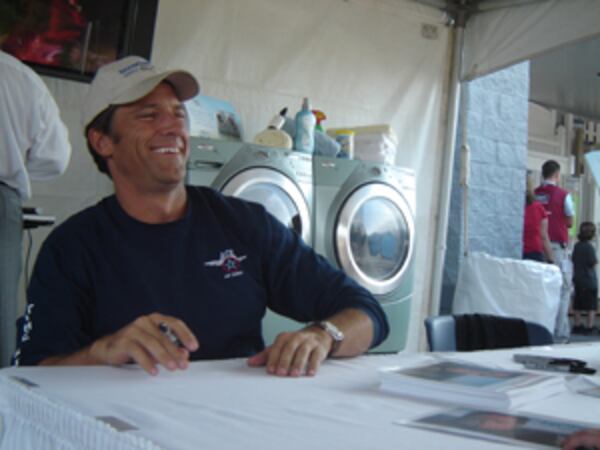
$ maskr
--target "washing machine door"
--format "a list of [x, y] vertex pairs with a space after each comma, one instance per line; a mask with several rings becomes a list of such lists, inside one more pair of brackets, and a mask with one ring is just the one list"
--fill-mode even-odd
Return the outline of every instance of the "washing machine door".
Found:
[[311, 244], [310, 213], [308, 204], [300, 188], [292, 179], [275, 169], [260, 167], [253, 167], [238, 172], [227, 181], [221, 189], [222, 193], [262, 204], [266, 210], [284, 224], [297, 232], [307, 244]]
[[335, 255], [341, 268], [360, 284], [374, 294], [386, 294], [397, 288], [411, 260], [414, 244], [414, 219], [407, 202], [398, 190], [390, 185], [378, 182], [362, 185], [351, 193], [341, 205], [334, 227], [334, 239]]

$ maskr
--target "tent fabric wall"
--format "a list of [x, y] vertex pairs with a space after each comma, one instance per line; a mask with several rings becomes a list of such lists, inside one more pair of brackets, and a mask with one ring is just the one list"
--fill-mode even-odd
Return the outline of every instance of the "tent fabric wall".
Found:
[[[437, 200], [445, 107], [445, 92], [449, 52], [450, 31], [445, 25], [445, 16], [438, 10], [406, 1], [359, 0], [350, 2], [339, 0], [249, 0], [160, 0], [153, 57], [155, 63], [168, 67], [184, 66], [198, 77], [205, 94], [225, 99], [234, 104], [241, 115], [247, 141], [263, 129], [274, 114], [286, 105], [293, 114], [300, 107], [302, 96], [309, 96], [313, 106], [324, 111], [328, 116], [324, 127], [353, 126], [390, 123], [398, 135], [400, 143], [396, 163], [414, 169], [417, 175], [417, 196], [416, 227], [417, 231], [415, 294], [408, 349], [417, 349], [421, 324], [420, 305], [425, 301], [433, 257], [433, 240], [428, 237], [435, 235]], [[434, 27], [438, 37], [429, 38], [422, 35], [422, 25]]]
[[600, 3], [596, 0], [540, 0], [536, 2], [524, 2], [520, 5], [513, 3], [511, 7], [486, 10], [486, 4], [491, 2], [482, 0], [480, 4], [481, 11], [471, 16], [466, 24], [461, 80], [469, 80], [531, 58], [558, 47], [566, 45], [600, 33]]

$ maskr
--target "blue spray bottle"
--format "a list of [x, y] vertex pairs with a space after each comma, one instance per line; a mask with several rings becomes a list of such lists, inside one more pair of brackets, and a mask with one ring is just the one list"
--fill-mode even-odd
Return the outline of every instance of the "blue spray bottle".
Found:
[[314, 132], [316, 123], [316, 119], [311, 110], [309, 101], [307, 97], [304, 97], [302, 105], [302, 109], [295, 115], [295, 125], [296, 131], [294, 139], [294, 149], [298, 151], [312, 154], [314, 151]]

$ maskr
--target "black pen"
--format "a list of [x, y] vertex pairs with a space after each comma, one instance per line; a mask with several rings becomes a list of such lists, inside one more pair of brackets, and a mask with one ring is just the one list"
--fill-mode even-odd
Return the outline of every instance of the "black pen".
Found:
[[160, 322], [159, 327], [160, 331], [167, 336], [172, 343], [178, 347], [184, 348], [182, 347], [184, 347], [182, 343], [172, 330], [165, 322]]

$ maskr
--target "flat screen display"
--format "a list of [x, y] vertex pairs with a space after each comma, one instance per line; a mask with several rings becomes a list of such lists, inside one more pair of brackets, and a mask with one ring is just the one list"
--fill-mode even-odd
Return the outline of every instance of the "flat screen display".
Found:
[[0, 0], [5, 5], [0, 8], [5, 16], [14, 18], [5, 22], [1, 48], [32, 67], [41, 74], [61, 77], [84, 81], [89, 81], [100, 66], [132, 53], [150, 59], [157, 6], [158, 0]]

